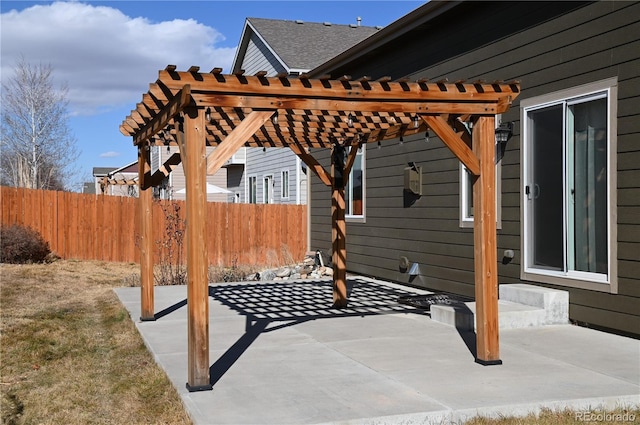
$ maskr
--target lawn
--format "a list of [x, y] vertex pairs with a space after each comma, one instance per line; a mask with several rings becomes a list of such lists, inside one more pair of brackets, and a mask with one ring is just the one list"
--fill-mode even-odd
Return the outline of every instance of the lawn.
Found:
[[2, 424], [89, 424], [94, 423], [125, 424], [191, 424], [176, 391], [162, 369], [158, 367], [144, 345], [133, 323], [111, 288], [135, 282], [139, 266], [134, 264], [95, 262], [59, 261], [52, 264], [22, 265], [0, 264], [0, 336], [0, 387]]

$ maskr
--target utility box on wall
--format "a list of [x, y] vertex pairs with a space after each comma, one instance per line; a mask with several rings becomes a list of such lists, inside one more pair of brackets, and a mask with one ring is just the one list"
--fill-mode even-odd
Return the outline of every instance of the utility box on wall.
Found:
[[417, 167], [414, 163], [410, 163], [409, 166], [404, 168], [404, 190], [416, 195], [422, 195], [422, 167]]

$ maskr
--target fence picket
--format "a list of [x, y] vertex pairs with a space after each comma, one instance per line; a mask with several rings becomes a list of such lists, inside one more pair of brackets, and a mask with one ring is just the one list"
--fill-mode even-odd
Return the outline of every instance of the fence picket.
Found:
[[[5, 226], [15, 224], [27, 225], [39, 231], [54, 252], [63, 258], [89, 259], [107, 261], [139, 262], [139, 253], [136, 241], [139, 222], [138, 199], [125, 197], [36, 190], [0, 186], [0, 200], [1, 204], [0, 225]], [[237, 259], [238, 264], [264, 264], [282, 259], [282, 245], [286, 246], [295, 259], [301, 259], [306, 250], [306, 205], [274, 205], [232, 204], [208, 202], [206, 218], [209, 258], [210, 265], [230, 265]], [[166, 220], [161, 206], [166, 205], [172, 212], [176, 203], [180, 208], [180, 217], [185, 218], [187, 204], [183, 201], [162, 201], [153, 203], [153, 236], [156, 241], [164, 237]], [[160, 260], [156, 249], [154, 261]]]

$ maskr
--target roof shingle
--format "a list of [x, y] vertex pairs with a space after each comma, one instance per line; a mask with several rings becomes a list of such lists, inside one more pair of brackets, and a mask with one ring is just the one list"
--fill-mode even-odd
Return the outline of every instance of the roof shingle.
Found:
[[378, 31], [379, 29], [374, 27], [351, 25], [338, 25], [334, 24], [258, 18], [247, 18], [247, 20], [286, 64], [291, 69], [298, 69], [309, 70], [314, 68], [362, 41]]

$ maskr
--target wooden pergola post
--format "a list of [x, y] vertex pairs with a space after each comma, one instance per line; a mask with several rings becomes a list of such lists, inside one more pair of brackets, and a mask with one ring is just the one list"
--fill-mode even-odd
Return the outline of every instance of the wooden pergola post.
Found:
[[485, 365], [492, 365], [501, 364], [499, 348], [498, 293], [497, 265], [495, 175], [495, 117], [491, 116], [480, 116], [473, 128], [473, 150], [479, 161], [480, 173], [473, 183], [474, 229], [474, 255], [475, 277], [476, 320], [476, 343], [477, 349], [476, 362]]
[[139, 197], [139, 241], [141, 276], [141, 315], [140, 319], [143, 321], [151, 321], [155, 320], [154, 306], [154, 286], [153, 263], [153, 243], [152, 220], [152, 188], [145, 177], [150, 168], [148, 145], [141, 143], [138, 147], [138, 165]]
[[178, 128], [178, 137], [186, 180], [187, 268], [188, 344], [188, 377], [187, 388], [190, 392], [213, 389], [210, 380], [209, 345], [209, 309], [207, 245], [205, 236], [206, 228], [206, 172], [207, 168], [204, 112], [193, 107], [184, 108], [182, 128]]
[[345, 149], [341, 146], [335, 145], [332, 151], [331, 160], [332, 222], [332, 255], [333, 277], [333, 308], [343, 308], [347, 306], [346, 262], [346, 234], [345, 211], [346, 206], [345, 199], [345, 186], [347, 177], [345, 174], [345, 163], [344, 159]]

